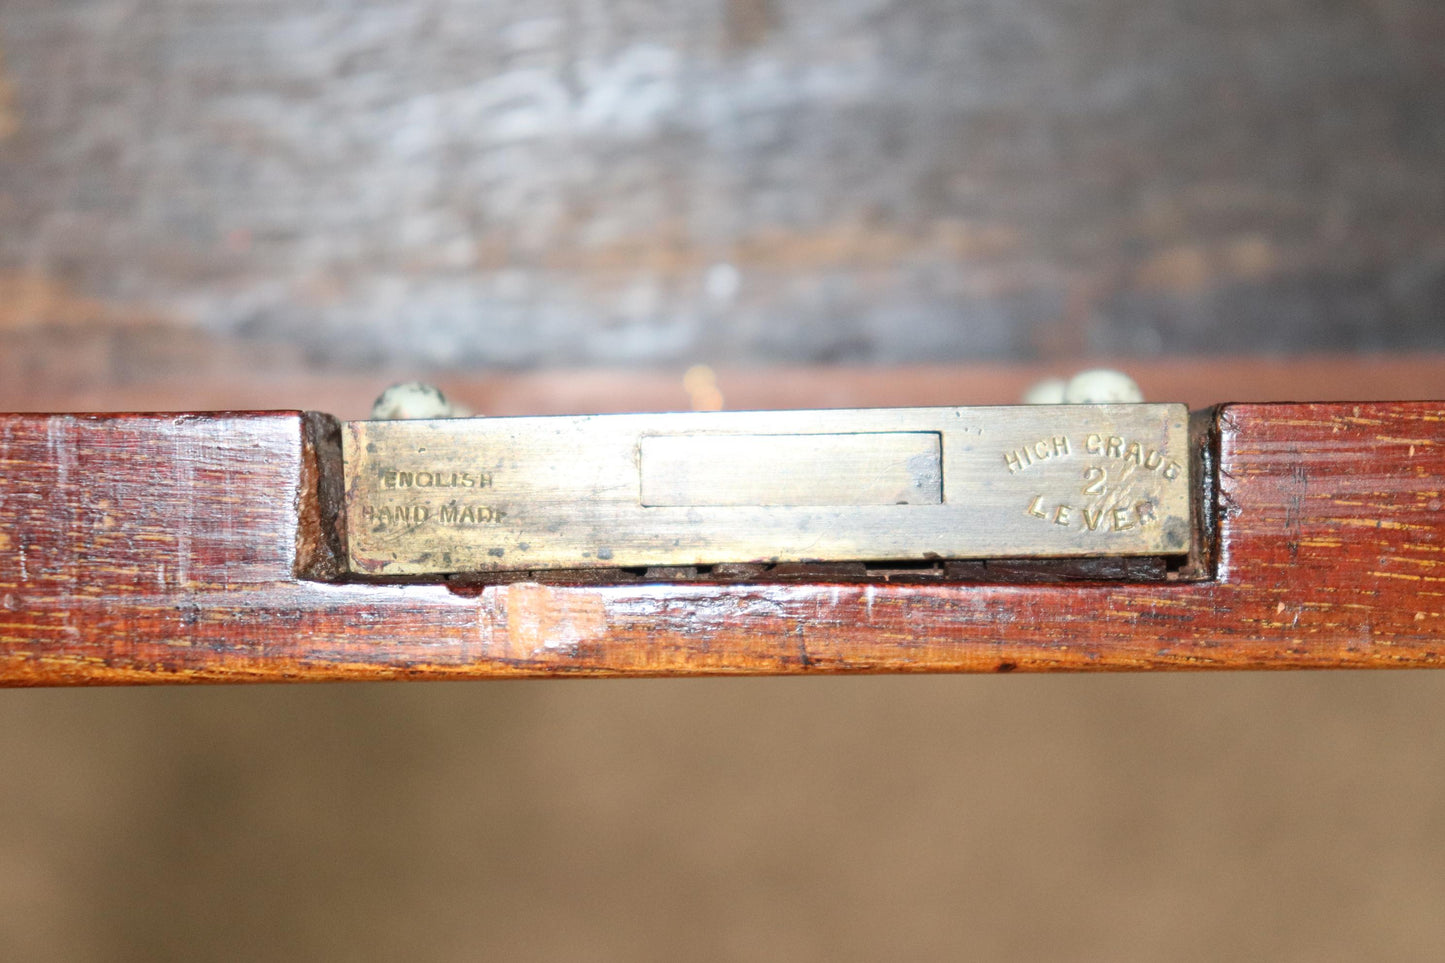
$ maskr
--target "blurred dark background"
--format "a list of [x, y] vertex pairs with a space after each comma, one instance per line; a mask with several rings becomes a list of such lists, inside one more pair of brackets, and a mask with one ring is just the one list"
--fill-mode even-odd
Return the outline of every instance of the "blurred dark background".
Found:
[[[1102, 362], [1130, 370], [1152, 400], [1445, 398], [1445, 5], [1435, 0], [744, 0], [460, 2], [437, 0], [0, 0], [0, 410], [311, 406], [355, 418], [388, 381], [425, 375], [477, 410], [496, 414], [689, 406], [684, 369], [706, 363], [729, 406], [1012, 402], [1034, 379]], [[1423, 959], [1445, 955], [1445, 675], [1341, 674], [547, 682], [0, 693], [0, 958], [25, 960], [286, 959]]]
[[1435, 0], [609, 0], [272, 2], [268, 0], [6, 0], [0, 7], [0, 327], [18, 350], [33, 327], [140, 326], [113, 365], [130, 376], [195, 365], [199, 339], [295, 368], [809, 363], [893, 363], [1206, 353], [1445, 349], [1445, 9]]

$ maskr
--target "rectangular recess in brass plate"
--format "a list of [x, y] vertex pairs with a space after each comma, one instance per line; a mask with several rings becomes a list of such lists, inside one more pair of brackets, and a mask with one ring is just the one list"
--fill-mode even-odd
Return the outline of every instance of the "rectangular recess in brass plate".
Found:
[[640, 441], [641, 504], [645, 507], [692, 507], [729, 506], [777, 507], [942, 504], [941, 438], [937, 432], [876, 432], [844, 434], [699, 434], [643, 436]]
[[772, 562], [1155, 556], [1187, 554], [1193, 538], [1186, 409], [1180, 404], [678, 413], [350, 422], [344, 426], [345, 519], [350, 570], [358, 574], [400, 576], [499, 571]]

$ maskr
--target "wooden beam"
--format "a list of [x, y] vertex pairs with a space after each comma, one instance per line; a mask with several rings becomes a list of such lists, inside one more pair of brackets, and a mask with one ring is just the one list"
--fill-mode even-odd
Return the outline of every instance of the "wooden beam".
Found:
[[1208, 576], [1198, 580], [1007, 583], [959, 580], [901, 585], [886, 576], [819, 582], [687, 581], [604, 584], [359, 584], [300, 577], [297, 565], [325, 574], [324, 507], [316, 497], [317, 422], [300, 413], [172, 415], [19, 415], [0, 418], [0, 684], [39, 685], [532, 676], [1428, 666], [1445, 656], [1445, 415], [1441, 403], [1232, 405], [1215, 411], [1215, 553]]

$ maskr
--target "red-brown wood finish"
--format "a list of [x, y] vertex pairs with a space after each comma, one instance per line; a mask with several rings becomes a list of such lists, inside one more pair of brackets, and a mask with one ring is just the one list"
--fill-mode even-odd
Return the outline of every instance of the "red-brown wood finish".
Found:
[[1424, 666], [1440, 664], [1445, 642], [1445, 403], [1353, 405], [1237, 405], [1218, 408], [1215, 570], [1204, 580], [1032, 584], [848, 583], [546, 585], [530, 582], [457, 589], [429, 584], [342, 584], [297, 577], [297, 559], [324, 555], [315, 496], [316, 457], [302, 413], [167, 415], [0, 415], [0, 684], [41, 685], [586, 675]]

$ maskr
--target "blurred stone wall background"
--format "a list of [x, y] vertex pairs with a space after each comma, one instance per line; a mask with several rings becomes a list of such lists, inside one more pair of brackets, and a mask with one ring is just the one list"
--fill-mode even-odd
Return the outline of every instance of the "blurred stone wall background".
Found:
[[[1445, 8], [1435, 0], [396, 0], [287, 3], [274, 0], [5, 0], [0, 14], [0, 328], [10, 336], [43, 323], [122, 325], [141, 347], [107, 356], [122, 372], [191, 368], [235, 355], [184, 347], [191, 338], [259, 346], [268, 365], [450, 367], [601, 364], [902, 362], [1206, 352], [1445, 348]], [[180, 330], [146, 341], [146, 324]]]
[[[716, 363], [729, 404], [997, 403], [1085, 356], [1124, 363], [1158, 400], [1445, 397], [1445, 4], [1432, 0], [549, 0], [446, 3], [442, 0], [0, 0], [0, 409], [314, 407], [356, 417], [386, 380], [429, 372], [479, 410], [502, 414], [686, 406], [682, 368]], [[1432, 960], [1445, 954], [1445, 674], [1422, 673], [552, 682], [0, 692], [0, 960], [398, 959], [697, 960]], [[1383, 352], [1308, 364], [1303, 353]]]

